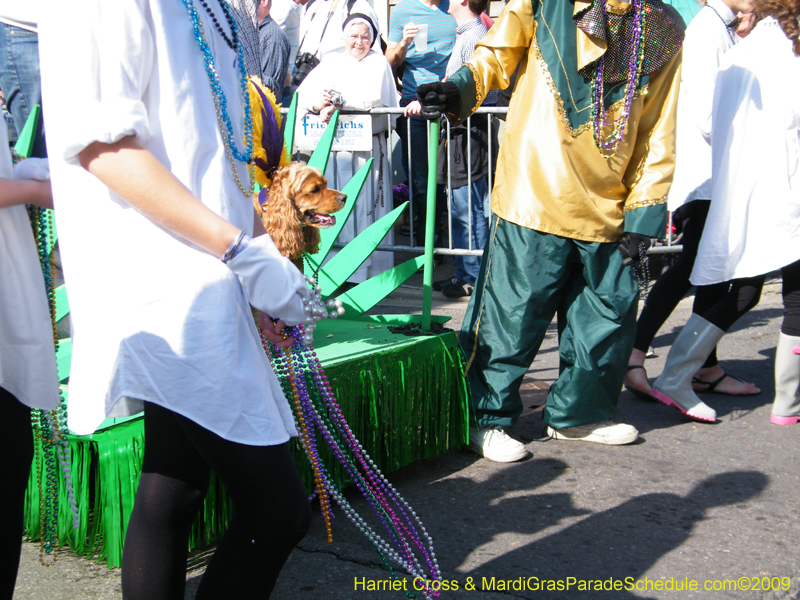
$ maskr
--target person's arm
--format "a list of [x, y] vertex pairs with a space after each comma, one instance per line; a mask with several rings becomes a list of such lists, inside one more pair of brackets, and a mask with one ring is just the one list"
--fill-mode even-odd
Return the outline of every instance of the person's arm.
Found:
[[[458, 88], [459, 101], [454, 103], [450, 97], [444, 112], [450, 123], [455, 125], [465, 121], [484, 101], [489, 91], [508, 87], [520, 61], [529, 51], [534, 42], [535, 26], [533, 3], [529, 0], [509, 0], [501, 15], [482, 40], [476, 43], [472, 58], [461, 68], [448, 78], [448, 83], [453, 84]], [[423, 101], [423, 114], [425, 110]]]
[[143, 214], [158, 224], [217, 257], [222, 257], [239, 234], [240, 230], [204, 205], [181, 183], [147, 150], [131, 135], [111, 144], [98, 142], [91, 143], [78, 154], [80, 164], [109, 188]]
[[418, 33], [418, 27], [413, 23], [408, 23], [403, 27], [401, 40], [395, 43], [391, 42], [387, 42], [387, 49], [385, 55], [393, 69], [397, 69], [404, 61], [411, 42]]
[[[111, 144], [93, 142], [78, 154], [79, 164], [132, 206], [156, 223], [217, 257], [223, 257], [236, 239], [240, 240], [241, 231], [204, 205], [134, 138], [129, 136]], [[298, 324], [306, 320], [304, 301], [310, 295], [303, 276], [286, 258], [282, 257], [268, 235], [263, 235], [241, 245], [243, 249], [228, 260], [227, 265], [239, 278], [247, 292], [250, 304], [263, 312], [280, 317], [285, 323]]]
[[0, 208], [23, 204], [32, 204], [44, 208], [53, 208], [51, 188], [49, 181], [27, 180], [21, 180], [0, 178]]

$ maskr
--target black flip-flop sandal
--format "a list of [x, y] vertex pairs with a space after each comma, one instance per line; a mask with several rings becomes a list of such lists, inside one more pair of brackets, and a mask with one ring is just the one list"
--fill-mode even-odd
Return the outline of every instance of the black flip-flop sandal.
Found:
[[642, 399], [651, 400], [656, 400], [653, 396], [647, 392], [644, 391], [637, 388], [628, 380], [627, 373], [628, 372], [635, 369], [640, 369], [645, 370], [646, 375], [646, 368], [642, 365], [628, 365], [626, 369], [626, 373], [623, 378], [624, 387], [634, 395]]
[[[717, 379], [711, 382], [705, 381], [696, 377], [691, 378], [694, 391], [698, 393], [710, 393], [731, 396], [740, 396], [744, 397], [757, 395], [761, 393], [759, 392], [738, 394], [731, 394], [726, 392], [718, 391], [715, 389], [727, 376], [742, 383], [747, 383], [737, 377], [724, 372], [723, 375]], [[706, 386], [704, 389], [698, 389], [694, 388], [694, 384]]]

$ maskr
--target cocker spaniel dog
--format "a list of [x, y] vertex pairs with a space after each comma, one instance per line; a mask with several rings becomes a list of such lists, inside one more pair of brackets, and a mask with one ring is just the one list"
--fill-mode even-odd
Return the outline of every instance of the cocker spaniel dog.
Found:
[[300, 162], [294, 162], [275, 170], [270, 187], [262, 191], [254, 197], [255, 208], [267, 232], [274, 242], [278, 250], [302, 269], [302, 256], [304, 252], [314, 254], [318, 252], [320, 240], [319, 229], [332, 227], [336, 222], [335, 217], [331, 215], [344, 207], [347, 196], [339, 191], [327, 188], [327, 181], [320, 170]]

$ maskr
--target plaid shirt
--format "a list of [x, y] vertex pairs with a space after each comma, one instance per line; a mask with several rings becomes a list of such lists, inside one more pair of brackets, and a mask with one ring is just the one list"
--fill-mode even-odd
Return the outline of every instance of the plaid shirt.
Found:
[[279, 103], [283, 93], [284, 83], [289, 66], [290, 52], [290, 44], [285, 34], [268, 14], [259, 24], [259, 35], [261, 58], [261, 80], [274, 94]]
[[[456, 28], [456, 39], [454, 47], [446, 68], [445, 76], [448, 78], [472, 58], [476, 43], [482, 39], [488, 31], [480, 18], [477, 18]], [[491, 90], [487, 95], [486, 100], [482, 103], [483, 107], [496, 104], [498, 90]]]

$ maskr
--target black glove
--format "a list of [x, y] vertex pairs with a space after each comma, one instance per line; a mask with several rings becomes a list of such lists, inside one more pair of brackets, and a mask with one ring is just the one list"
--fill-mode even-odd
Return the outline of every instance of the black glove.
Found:
[[620, 242], [618, 247], [619, 251], [623, 257], [623, 265], [629, 265], [640, 260], [652, 245], [652, 240], [650, 237], [635, 233], [625, 233]]
[[418, 99], [422, 107], [422, 116], [430, 120], [438, 120], [443, 113], [453, 112], [460, 107], [460, 94], [457, 86], [451, 82], [433, 82], [431, 83], [421, 84], [416, 88]]

